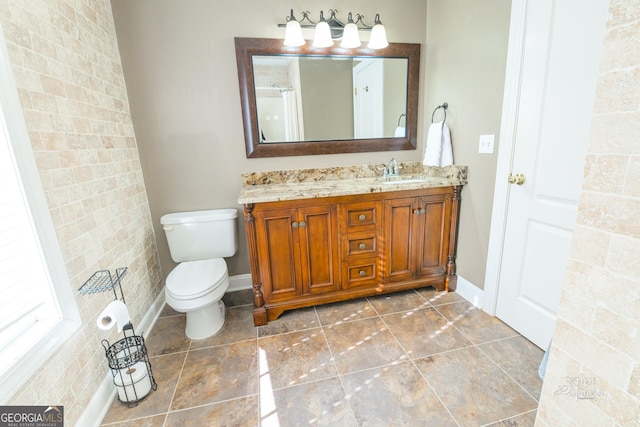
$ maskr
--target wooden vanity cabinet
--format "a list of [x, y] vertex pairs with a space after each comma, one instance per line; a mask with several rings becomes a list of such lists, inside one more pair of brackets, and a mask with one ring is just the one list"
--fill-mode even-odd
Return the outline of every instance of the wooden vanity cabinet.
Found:
[[276, 319], [283, 311], [298, 308], [426, 286], [456, 290], [455, 253], [460, 186], [456, 186], [311, 199], [245, 204], [245, 221], [254, 295], [254, 323], [259, 326]]
[[256, 209], [256, 236], [258, 243], [258, 260], [264, 296], [266, 300], [273, 301], [292, 299], [298, 296], [334, 291], [339, 289], [338, 270], [338, 245], [337, 214], [335, 205], [320, 205], [298, 208], [282, 208]]

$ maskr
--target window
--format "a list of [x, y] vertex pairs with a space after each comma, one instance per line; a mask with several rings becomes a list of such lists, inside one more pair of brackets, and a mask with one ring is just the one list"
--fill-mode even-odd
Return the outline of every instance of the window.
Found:
[[0, 404], [4, 403], [47, 359], [70, 335], [79, 325], [79, 317], [38, 175], [9, 62], [4, 40], [0, 30], [0, 384]]

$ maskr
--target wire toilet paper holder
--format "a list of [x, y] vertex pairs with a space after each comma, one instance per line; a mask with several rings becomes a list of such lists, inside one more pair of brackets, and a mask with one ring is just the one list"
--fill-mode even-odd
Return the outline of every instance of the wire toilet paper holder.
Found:
[[[134, 407], [152, 391], [157, 390], [157, 383], [154, 377], [143, 335], [136, 335], [133, 325], [130, 321], [122, 327], [123, 338], [111, 344], [105, 338], [101, 341], [118, 395], [118, 399], [130, 407]], [[111, 270], [98, 270], [77, 290], [83, 295], [113, 291], [115, 301], [120, 300], [125, 303], [124, 294], [122, 290], [122, 278], [126, 275], [127, 267], [118, 267], [112, 275]]]
[[128, 323], [123, 329], [124, 337], [111, 345], [106, 339], [101, 341], [117, 391], [119, 400], [131, 407], [135, 406], [151, 392], [157, 390], [157, 384], [154, 377], [143, 335], [136, 335], [132, 325]]

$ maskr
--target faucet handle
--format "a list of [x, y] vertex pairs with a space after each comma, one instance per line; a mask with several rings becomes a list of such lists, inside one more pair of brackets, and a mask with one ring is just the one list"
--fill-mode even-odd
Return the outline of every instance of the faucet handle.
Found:
[[386, 165], [383, 165], [383, 177], [387, 177], [389, 174], [389, 170]]

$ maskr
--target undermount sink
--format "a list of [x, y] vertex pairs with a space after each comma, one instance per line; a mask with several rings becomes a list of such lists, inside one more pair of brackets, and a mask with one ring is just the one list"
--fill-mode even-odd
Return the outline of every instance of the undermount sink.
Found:
[[400, 176], [393, 177], [386, 177], [382, 178], [382, 184], [397, 184], [414, 183], [425, 182], [434, 180], [441, 179], [436, 177], [418, 176], [408, 176], [404, 177]]

